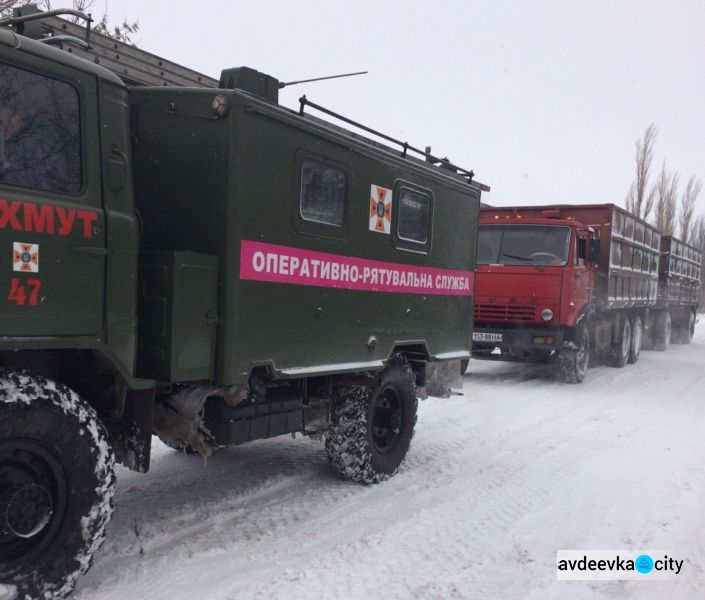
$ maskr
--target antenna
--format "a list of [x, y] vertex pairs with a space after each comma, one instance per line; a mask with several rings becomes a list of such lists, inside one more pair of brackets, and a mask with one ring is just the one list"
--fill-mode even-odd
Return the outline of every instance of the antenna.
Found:
[[279, 89], [283, 88], [287, 86], [299, 84], [303, 83], [314, 82], [325, 80], [354, 76], [367, 74], [369, 71], [360, 71], [362, 72], [357, 72], [342, 74], [321, 77], [303, 80], [287, 82], [279, 82]]

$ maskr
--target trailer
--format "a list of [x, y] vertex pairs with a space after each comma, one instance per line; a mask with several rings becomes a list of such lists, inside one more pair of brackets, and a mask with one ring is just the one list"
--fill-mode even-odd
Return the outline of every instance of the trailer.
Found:
[[688, 345], [693, 337], [700, 296], [703, 255], [700, 250], [672, 236], [661, 236], [661, 254], [659, 264], [659, 284], [656, 311], [657, 319], [661, 328], [672, 331], [670, 336], [664, 334], [659, 338], [661, 343], [656, 345], [648, 335], [645, 341], [649, 346], [661, 350], [665, 350], [669, 341]]
[[[344, 478], [374, 484], [394, 475], [408, 451], [416, 422], [417, 397], [424, 397], [426, 363], [470, 357], [474, 251], [480, 195], [485, 186], [475, 181], [472, 172], [385, 135], [386, 145], [310, 114], [312, 110], [354, 126], [355, 122], [301, 97], [298, 111], [278, 105], [279, 80], [250, 68], [225, 69], [217, 82], [169, 66], [161, 59], [106, 39], [68, 39], [72, 24], [36, 26], [38, 41], [24, 36], [45, 17], [31, 10], [0, 26], [0, 246], [7, 256], [0, 266], [0, 581], [23, 597], [50, 599], [68, 596], [102, 541], [112, 509], [115, 459], [136, 471], [148, 471], [152, 432], [173, 447], [206, 455], [224, 446], [296, 432], [323, 439], [331, 466]], [[107, 59], [100, 51], [114, 43]]]
[[[660, 272], [662, 236], [656, 228], [613, 204], [597, 205], [558, 205], [531, 207], [482, 208], [478, 239], [476, 289], [474, 312], [473, 357], [484, 359], [556, 363], [564, 380], [570, 383], [583, 382], [590, 362], [603, 362], [618, 368], [637, 361], [645, 339], [657, 349], [665, 349], [671, 338], [671, 313], [678, 327], [692, 327], [695, 315], [690, 306], [670, 304], [666, 299], [667, 281], [676, 281]], [[675, 259], [676, 268], [691, 274], [690, 285], [694, 285], [699, 272], [693, 267], [699, 257], [688, 248], [688, 262], [679, 257]]]

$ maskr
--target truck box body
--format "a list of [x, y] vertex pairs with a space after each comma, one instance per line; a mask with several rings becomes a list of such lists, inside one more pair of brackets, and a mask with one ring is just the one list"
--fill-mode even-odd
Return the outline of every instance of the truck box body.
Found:
[[[217, 327], [203, 322], [217, 336], [215, 382], [226, 385], [244, 381], [254, 366], [268, 366], [283, 378], [380, 368], [396, 346], [417, 344], [430, 358], [468, 355], [474, 244], [458, 243], [464, 231], [475, 231], [480, 193], [465, 183], [383, 148], [372, 146], [333, 127], [305, 118], [240, 90], [217, 90], [217, 94], [228, 107], [226, 116], [214, 119], [211, 105], [216, 94], [213, 90], [143, 88], [132, 91], [136, 204], [144, 224], [142, 251], [190, 251], [217, 257], [220, 268]], [[340, 224], [332, 225], [305, 218], [301, 211], [302, 175], [308, 169], [330, 169], [341, 176], [343, 204]], [[423, 242], [403, 238], [397, 224], [400, 199], [408, 189], [428, 203], [428, 225]], [[388, 233], [370, 230], [370, 198], [378, 186], [390, 191], [392, 230]], [[143, 369], [141, 376], [154, 377], [156, 373]], [[308, 274], [300, 269], [307, 262]]]

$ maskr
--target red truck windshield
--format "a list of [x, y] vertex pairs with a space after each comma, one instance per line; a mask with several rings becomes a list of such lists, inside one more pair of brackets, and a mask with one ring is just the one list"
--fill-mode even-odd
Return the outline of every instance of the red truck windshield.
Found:
[[565, 265], [567, 261], [570, 236], [570, 228], [559, 226], [529, 225], [481, 225], [479, 228], [477, 264], [529, 265], [538, 266], [560, 266]]

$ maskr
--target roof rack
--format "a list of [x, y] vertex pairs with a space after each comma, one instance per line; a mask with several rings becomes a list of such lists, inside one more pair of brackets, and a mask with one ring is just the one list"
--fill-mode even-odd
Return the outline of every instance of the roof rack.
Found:
[[[0, 26], [12, 27], [18, 34], [54, 45], [67, 52], [100, 65], [120, 77], [128, 86], [172, 86], [218, 88], [218, 80], [192, 70], [123, 42], [91, 30], [92, 19], [90, 15], [71, 9], [60, 9], [43, 12], [33, 5], [27, 5], [13, 11], [13, 16], [0, 21]], [[86, 22], [84, 26], [58, 17], [58, 15], [69, 15]]]
[[474, 172], [451, 163], [447, 158], [440, 158], [431, 154], [429, 146], [422, 150], [411, 145], [407, 142], [403, 142], [371, 128], [315, 103], [310, 101], [304, 94], [299, 100], [300, 106], [299, 115], [304, 116], [305, 107], [308, 106], [323, 113], [350, 125], [367, 132], [394, 144], [401, 146], [403, 159], [407, 157], [408, 152], [413, 152], [424, 157], [426, 162], [460, 176], [468, 182], [473, 184], [486, 192], [490, 191], [490, 186], [481, 183], [473, 180]]

